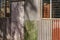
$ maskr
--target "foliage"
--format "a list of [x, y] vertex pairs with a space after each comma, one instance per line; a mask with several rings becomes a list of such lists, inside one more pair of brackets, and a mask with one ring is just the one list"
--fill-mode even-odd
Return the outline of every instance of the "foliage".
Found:
[[34, 22], [35, 21], [25, 21], [25, 27], [26, 29], [24, 33], [25, 35], [24, 36], [24, 40], [37, 40], [37, 31], [36, 26]]

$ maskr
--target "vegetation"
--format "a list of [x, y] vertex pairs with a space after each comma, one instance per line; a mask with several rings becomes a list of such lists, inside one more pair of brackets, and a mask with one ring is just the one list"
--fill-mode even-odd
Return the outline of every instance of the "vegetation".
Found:
[[25, 21], [25, 28], [24, 32], [25, 30], [24, 35], [24, 40], [37, 40], [37, 29], [35, 24], [34, 21]]

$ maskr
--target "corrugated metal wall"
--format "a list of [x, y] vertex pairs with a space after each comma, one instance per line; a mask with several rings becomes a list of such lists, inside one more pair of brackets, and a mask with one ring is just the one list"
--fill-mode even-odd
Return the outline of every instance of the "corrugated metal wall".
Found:
[[41, 40], [52, 40], [52, 20], [47, 19], [49, 20], [43, 19], [41, 23], [42, 23], [41, 26]]
[[[38, 34], [39, 32], [38, 37], [39, 37], [38, 40], [60, 40], [60, 17], [59, 19], [57, 18], [46, 18], [48, 17], [42, 18], [42, 11], [43, 13], [42, 8], [43, 10], [42, 5], [43, 1], [41, 0], [40, 1], [40, 13], [39, 11], [40, 15], [40, 19], [39, 24], [40, 24], [38, 30]], [[51, 16], [52, 16], [52, 15], [51, 14]], [[54, 15], [53, 14], [53, 16], [54, 16]], [[56, 15], [55, 14], [55, 16], [56, 16]]]
[[53, 28], [52, 33], [52, 40], [60, 40], [60, 24], [59, 26], [60, 22], [60, 19], [56, 19], [52, 21], [53, 23], [53, 24], [52, 28], [53, 26], [52, 30]]
[[41, 20], [40, 29], [40, 39], [38, 40], [60, 40], [60, 24], [59, 26], [60, 22], [60, 19], [43, 19]]

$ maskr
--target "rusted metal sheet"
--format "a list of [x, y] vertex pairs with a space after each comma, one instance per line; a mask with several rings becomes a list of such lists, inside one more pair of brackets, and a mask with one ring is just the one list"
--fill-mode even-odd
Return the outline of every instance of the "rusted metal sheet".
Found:
[[59, 19], [55, 19], [54, 21], [53, 19], [53, 25], [52, 36], [52, 40], [60, 40], [60, 20]]

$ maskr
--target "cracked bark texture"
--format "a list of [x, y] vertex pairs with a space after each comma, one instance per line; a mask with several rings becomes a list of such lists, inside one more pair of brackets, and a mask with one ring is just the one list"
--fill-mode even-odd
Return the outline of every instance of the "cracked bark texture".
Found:
[[11, 7], [12, 5], [12, 9], [11, 20], [11, 30], [12, 40], [23, 40], [24, 38], [24, 33], [23, 28], [24, 24], [23, 26], [24, 20], [24, 6], [23, 8], [24, 2], [12, 2]]

